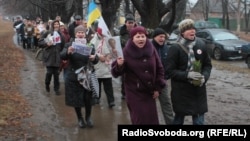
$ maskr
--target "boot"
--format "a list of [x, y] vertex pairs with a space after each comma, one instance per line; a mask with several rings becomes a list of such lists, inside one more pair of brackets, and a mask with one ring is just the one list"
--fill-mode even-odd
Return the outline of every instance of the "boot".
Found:
[[50, 92], [50, 86], [48, 85], [46, 85], [46, 92]]
[[88, 127], [92, 128], [93, 126], [93, 122], [91, 118], [89, 117], [86, 118], [86, 123]]
[[83, 118], [79, 118], [78, 120], [78, 124], [80, 128], [85, 128], [86, 127], [86, 123], [84, 122]]

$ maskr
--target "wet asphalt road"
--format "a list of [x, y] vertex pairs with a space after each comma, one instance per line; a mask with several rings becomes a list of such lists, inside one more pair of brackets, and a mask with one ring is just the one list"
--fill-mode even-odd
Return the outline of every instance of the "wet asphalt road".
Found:
[[[117, 137], [118, 127], [119, 124], [130, 124], [130, 120], [129, 115], [125, 101], [121, 99], [120, 86], [119, 79], [114, 79], [113, 83], [115, 100], [115, 105], [111, 110], [108, 106], [107, 99], [105, 94], [102, 90], [102, 96], [100, 104], [93, 106], [92, 113], [92, 117], [94, 124], [94, 128], [86, 128], [82, 129], [78, 127], [76, 114], [73, 108], [65, 105], [64, 85], [63, 78], [63, 73], [60, 74], [60, 95], [58, 96], [52, 91], [48, 94], [45, 90], [44, 80], [45, 76], [45, 68], [41, 62], [35, 59], [35, 51], [27, 50], [22, 49], [22, 47], [18, 46], [16, 47], [22, 50], [25, 55], [26, 59], [26, 63], [21, 72], [22, 81], [21, 89], [22, 93], [28, 101], [30, 103], [33, 115], [32, 117], [26, 120], [31, 123], [35, 123], [38, 129], [48, 140], [59, 141], [81, 141], [85, 140], [92, 141], [117, 141]], [[159, 111], [160, 118], [160, 122], [163, 123], [163, 119]], [[51, 90], [53, 87], [53, 80], [51, 86], [50, 84]], [[82, 112], [84, 116], [84, 108], [82, 108]], [[41, 138], [42, 141], [47, 139]], [[159, 107], [159, 103], [157, 102], [157, 103]], [[15, 42], [15, 36], [14, 39]]]
[[[77, 118], [73, 108], [65, 105], [63, 74], [60, 74], [60, 85], [61, 83], [60, 91], [61, 95], [57, 96], [52, 90], [50, 93], [45, 92], [44, 79], [45, 73], [45, 69], [41, 62], [35, 60], [31, 57], [34, 56], [34, 52], [24, 50], [24, 52], [27, 56], [27, 64], [23, 72], [27, 74], [23, 77], [25, 82], [23, 83], [27, 86], [22, 87], [25, 88], [24, 93], [26, 93], [26, 97], [30, 97], [30, 102], [33, 98], [34, 102], [32, 105], [33, 109], [37, 109], [34, 114], [41, 112], [44, 114], [34, 118], [39, 118], [41, 122], [40, 124], [43, 129], [40, 130], [52, 130], [53, 134], [55, 140], [76, 141], [88, 140], [89, 141], [96, 141], [100, 140], [105, 141], [117, 141], [117, 130], [118, 124], [130, 124], [129, 120], [129, 116], [126, 105], [124, 100], [121, 100], [121, 95], [119, 91], [119, 84], [114, 84], [114, 88], [115, 102], [116, 106], [111, 109], [108, 106], [107, 102], [106, 97], [103, 92], [100, 104], [93, 106], [92, 113], [92, 118], [94, 122], [94, 128], [86, 128], [84, 129], [78, 128], [77, 122]], [[84, 108], [82, 108], [82, 112], [84, 116]], [[51, 90], [53, 86], [51, 83]], [[43, 106], [40, 106], [41, 102]], [[45, 108], [44, 106], [49, 106]]]
[[[113, 82], [115, 101], [116, 106], [112, 109], [109, 108], [106, 99], [104, 92], [102, 92], [101, 104], [93, 106], [92, 116], [94, 123], [94, 128], [79, 129], [77, 123], [77, 119], [73, 108], [65, 105], [64, 100], [64, 87], [62, 74], [60, 75], [61, 89], [60, 87], [61, 95], [57, 96], [52, 92], [49, 94], [45, 92], [44, 80], [45, 74], [45, 68], [41, 62], [35, 60], [35, 52], [24, 50], [20, 47], [17, 47], [22, 50], [26, 58], [26, 63], [21, 72], [21, 77], [23, 81], [21, 87], [22, 94], [27, 100], [32, 107], [31, 111], [33, 115], [31, 118], [26, 119], [28, 124], [35, 123], [36, 127], [45, 138], [40, 138], [35, 141], [80, 141], [84, 140], [91, 141], [117, 141], [117, 129], [119, 124], [130, 124], [129, 114], [124, 100], [121, 100], [120, 88], [120, 84], [116, 81]], [[249, 90], [250, 86], [249, 81], [250, 76], [248, 73], [238, 72], [231, 72], [224, 69], [220, 70], [213, 68], [210, 79], [207, 84], [208, 98], [209, 111], [206, 115], [206, 124], [250, 124], [249, 113], [249, 103], [250, 99]], [[243, 60], [237, 61], [220, 61], [219, 64], [232, 67], [240, 68], [249, 71], [249, 70]], [[158, 101], [157, 100], [160, 124], [164, 124], [163, 120]], [[191, 124], [191, 118], [190, 116], [185, 119], [185, 124]]]

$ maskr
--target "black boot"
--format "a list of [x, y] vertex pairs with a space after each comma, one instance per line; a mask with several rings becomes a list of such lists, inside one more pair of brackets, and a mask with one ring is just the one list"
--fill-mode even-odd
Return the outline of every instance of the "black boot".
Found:
[[78, 124], [80, 128], [85, 128], [86, 127], [86, 123], [84, 122], [83, 118], [79, 118], [78, 120]]
[[86, 123], [88, 127], [92, 128], [93, 126], [93, 122], [91, 118], [89, 117], [86, 118]]
[[46, 85], [46, 92], [50, 92], [50, 86], [48, 85]]

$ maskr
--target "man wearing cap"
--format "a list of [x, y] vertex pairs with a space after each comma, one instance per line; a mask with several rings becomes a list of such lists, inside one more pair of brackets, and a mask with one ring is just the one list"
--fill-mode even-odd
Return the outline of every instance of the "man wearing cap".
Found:
[[[166, 71], [166, 60], [168, 52], [168, 47], [166, 43], [165, 45], [165, 42], [168, 37], [167, 33], [161, 28], [157, 28], [153, 31], [152, 35], [153, 39], [152, 38], [152, 43], [156, 49], [158, 53], [165, 71]], [[160, 93], [159, 97], [159, 101], [161, 106], [161, 109], [163, 114], [164, 120], [166, 124], [172, 124], [173, 118], [173, 112], [171, 100], [170, 96], [168, 92], [167, 79], [168, 81], [169, 77], [166, 72], [164, 76], [166, 82], [166, 86], [164, 87]]]
[[75, 21], [70, 24], [68, 28], [69, 30], [69, 34], [72, 40], [73, 39], [75, 38], [75, 32], [74, 34], [75, 28], [76, 26], [77, 28], [77, 26], [82, 24], [82, 17], [80, 15], [76, 15], [74, 18]]
[[204, 41], [200, 39], [195, 36], [196, 31], [194, 27], [194, 21], [190, 19], [185, 19], [179, 23], [179, 29], [180, 33], [176, 43], [169, 48], [166, 62], [167, 68], [166, 73], [170, 75], [171, 81], [171, 96], [173, 108], [175, 114], [173, 124], [177, 124], [180, 125], [184, 124], [185, 116], [192, 116], [193, 125], [204, 125], [204, 115], [208, 110], [207, 100], [206, 83], [209, 79], [212, 67], [211, 60], [205, 47]]
[[[123, 48], [125, 47], [127, 40], [128, 42], [129, 37], [129, 33], [131, 29], [137, 26], [135, 22], [134, 16], [132, 14], [128, 14], [125, 18], [125, 24], [121, 27], [120, 31], [119, 35], [120, 33], [120, 37], [121, 47]], [[121, 82], [122, 83], [121, 86], [122, 99], [125, 99], [125, 94], [124, 90], [123, 77], [120, 78], [122, 79]]]

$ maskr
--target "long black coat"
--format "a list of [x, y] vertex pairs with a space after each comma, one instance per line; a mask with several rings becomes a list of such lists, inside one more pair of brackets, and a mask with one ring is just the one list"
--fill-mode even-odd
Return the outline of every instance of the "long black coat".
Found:
[[[67, 53], [68, 47], [72, 45], [72, 42], [70, 42], [66, 44], [63, 50], [60, 55], [63, 60], [67, 60], [68, 58], [69, 64], [66, 70], [65, 83], [65, 101], [66, 105], [74, 107], [84, 107], [85, 105], [84, 100], [85, 102], [84, 95], [89, 94], [91, 94], [91, 92], [83, 88], [83, 86], [79, 83], [77, 79], [77, 75], [75, 72], [77, 69], [87, 65], [89, 60], [89, 56], [85, 56], [77, 53], [75, 53], [68, 55]], [[99, 60], [97, 56], [96, 56], [95, 60], [91, 63], [96, 64]], [[92, 49], [91, 55], [95, 54], [95, 50], [93, 46]]]
[[[192, 85], [187, 78], [188, 73], [187, 68], [188, 60], [188, 56], [181, 47], [177, 44], [173, 44], [169, 49], [167, 57], [167, 74], [169, 74], [171, 78], [171, 95], [173, 106], [173, 108], [174, 112], [180, 115], [189, 115], [200, 114], [204, 113], [208, 111], [206, 85], [204, 85], [201, 87]], [[196, 43], [193, 48], [196, 60], [201, 60], [202, 66], [201, 74], [204, 75], [205, 79], [205, 84], [208, 79], [209, 79], [212, 67], [211, 60], [208, 54], [203, 41], [201, 39], [197, 38], [196, 39]]]

